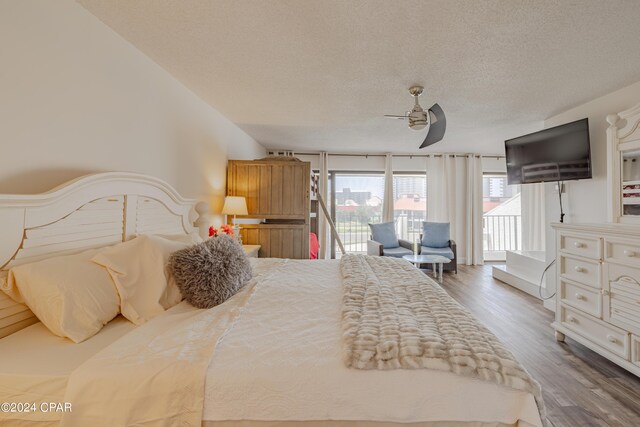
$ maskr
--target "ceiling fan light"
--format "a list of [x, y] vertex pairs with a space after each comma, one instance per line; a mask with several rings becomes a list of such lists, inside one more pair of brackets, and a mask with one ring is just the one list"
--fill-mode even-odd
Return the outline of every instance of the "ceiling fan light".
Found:
[[409, 121], [409, 126], [412, 130], [416, 130], [416, 131], [424, 129], [428, 124], [428, 120], [427, 113], [421, 109], [423, 108], [418, 107], [419, 109], [418, 111], [416, 108], [408, 115]]

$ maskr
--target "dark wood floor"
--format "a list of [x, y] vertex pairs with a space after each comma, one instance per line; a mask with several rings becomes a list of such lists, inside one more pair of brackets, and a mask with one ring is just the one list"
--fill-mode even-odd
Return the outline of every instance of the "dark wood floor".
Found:
[[494, 333], [541, 384], [550, 422], [556, 427], [593, 426], [640, 426], [640, 379], [567, 337], [566, 343], [556, 343], [550, 324], [553, 320], [553, 313], [545, 309], [539, 300], [492, 278], [490, 264], [483, 267], [459, 266], [459, 274], [445, 273], [443, 286], [451, 296], [464, 305]]

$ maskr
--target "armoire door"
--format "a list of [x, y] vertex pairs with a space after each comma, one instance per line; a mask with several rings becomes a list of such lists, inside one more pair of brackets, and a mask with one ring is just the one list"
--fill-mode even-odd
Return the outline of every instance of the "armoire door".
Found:
[[228, 172], [228, 195], [237, 196], [242, 196], [246, 198], [249, 217], [272, 219], [308, 220], [310, 209], [310, 163], [297, 161], [229, 161]]

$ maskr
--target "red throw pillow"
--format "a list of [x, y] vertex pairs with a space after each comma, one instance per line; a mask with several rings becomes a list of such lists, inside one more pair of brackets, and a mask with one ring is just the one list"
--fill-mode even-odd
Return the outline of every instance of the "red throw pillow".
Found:
[[315, 233], [310, 233], [310, 259], [317, 259], [320, 246], [317, 237]]

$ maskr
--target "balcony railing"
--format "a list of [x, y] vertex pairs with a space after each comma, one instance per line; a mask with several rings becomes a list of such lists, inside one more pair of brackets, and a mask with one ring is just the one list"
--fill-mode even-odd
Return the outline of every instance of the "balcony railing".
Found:
[[483, 218], [483, 248], [485, 252], [501, 252], [509, 250], [520, 250], [522, 244], [521, 215], [485, 215]]
[[[367, 239], [368, 241], [371, 233], [367, 223], [377, 223], [381, 222], [381, 212], [376, 212], [372, 215], [367, 215], [362, 212], [342, 212], [338, 211], [335, 223], [337, 231], [341, 238], [347, 252], [357, 252], [366, 253], [367, 249]], [[396, 231], [398, 237], [412, 242], [417, 239], [422, 231], [422, 222], [425, 220], [424, 213], [410, 211], [406, 213], [396, 213], [395, 217]]]
[[[500, 259], [504, 257], [504, 251], [511, 250], [520, 250], [522, 245], [521, 215], [484, 215], [483, 220], [483, 247], [487, 259]], [[338, 212], [335, 224], [347, 252], [354, 252], [367, 253], [367, 244], [370, 234], [368, 223], [381, 223], [381, 213], [376, 212], [372, 215], [367, 215], [362, 212]], [[399, 213], [395, 215], [396, 230], [398, 237], [412, 242], [418, 239], [422, 230], [423, 212], [411, 212], [405, 213]]]
[[367, 244], [370, 234], [368, 223], [377, 223], [381, 222], [381, 213], [376, 213], [367, 215], [363, 212], [342, 212], [338, 211], [336, 214], [335, 226], [338, 233], [347, 252], [357, 252], [366, 253], [367, 249]]
[[422, 233], [423, 223], [425, 220], [425, 213], [420, 211], [406, 211], [403, 213], [395, 213], [395, 219], [396, 231], [399, 238], [407, 240], [412, 243], [420, 238], [420, 234]]

